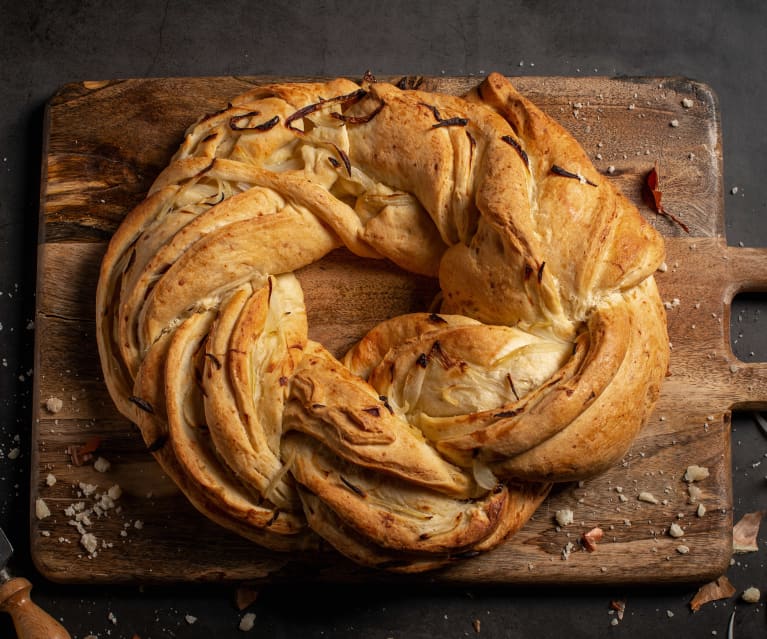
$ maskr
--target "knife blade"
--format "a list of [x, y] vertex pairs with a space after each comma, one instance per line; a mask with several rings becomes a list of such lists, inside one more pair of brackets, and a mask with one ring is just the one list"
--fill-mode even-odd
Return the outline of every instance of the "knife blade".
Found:
[[18, 639], [72, 639], [62, 625], [40, 608], [31, 600], [30, 593], [32, 585], [27, 579], [20, 577], [13, 577], [8, 569], [8, 563], [13, 554], [13, 547], [4, 531], [0, 527], [0, 610], [9, 613], [13, 620]]

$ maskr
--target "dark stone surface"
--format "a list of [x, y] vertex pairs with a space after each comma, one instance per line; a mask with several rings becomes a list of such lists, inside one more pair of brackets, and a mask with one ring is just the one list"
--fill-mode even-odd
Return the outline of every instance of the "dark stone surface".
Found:
[[[763, 148], [767, 137], [767, 79], [762, 66], [767, 57], [767, 4], [759, 0], [736, 2], [536, 2], [398, 1], [384, 2], [212, 2], [0, 1], [0, 390], [0, 521], [17, 548], [15, 571], [33, 579], [37, 601], [63, 620], [74, 637], [180, 637], [243, 637], [231, 587], [127, 588], [63, 587], [45, 583], [34, 572], [28, 554], [28, 491], [32, 374], [35, 256], [44, 102], [65, 82], [129, 77], [210, 76], [245, 74], [360, 75], [366, 68], [381, 74], [481, 75], [493, 69], [511, 75], [680, 75], [706, 82], [718, 94], [722, 119], [727, 242], [755, 246], [767, 245], [767, 186]], [[727, 574], [739, 593], [692, 615], [687, 605], [697, 586], [664, 589], [481, 589], [326, 587], [265, 588], [249, 610], [257, 614], [252, 636], [409, 638], [482, 636], [497, 637], [726, 637], [729, 617], [736, 609], [735, 638], [764, 637], [767, 631], [764, 597], [757, 605], [741, 603], [737, 596], [750, 585], [767, 591], [765, 523], [758, 553], [738, 556]], [[736, 414], [733, 421], [734, 520], [750, 511], [767, 508], [767, 438], [750, 414]], [[732, 311], [734, 352], [745, 361], [765, 360], [767, 342], [761, 317], [767, 309], [762, 294], [738, 297]], [[610, 626], [609, 603], [618, 597], [627, 600], [626, 615], [617, 627]], [[0, 637], [14, 636], [9, 617], [0, 615]], [[8, 453], [16, 447], [21, 453], [15, 460]]]

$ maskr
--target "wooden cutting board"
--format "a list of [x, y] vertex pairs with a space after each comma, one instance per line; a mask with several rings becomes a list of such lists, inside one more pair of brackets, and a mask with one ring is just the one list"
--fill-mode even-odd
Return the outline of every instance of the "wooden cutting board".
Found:
[[[667, 238], [667, 270], [658, 274], [673, 346], [670, 370], [656, 412], [620, 464], [595, 480], [558, 486], [523, 531], [497, 550], [415, 579], [445, 583], [615, 584], [701, 582], [723, 573], [730, 559], [732, 515], [730, 412], [734, 407], [767, 408], [767, 366], [736, 361], [729, 343], [730, 300], [739, 290], [767, 290], [767, 250], [726, 247], [724, 236], [721, 139], [717, 99], [707, 86], [681, 78], [624, 79], [523, 77], [514, 84], [575, 134], [600, 170], [609, 176]], [[220, 109], [231, 97], [267, 79], [226, 77], [88, 82], [66, 85], [51, 100], [47, 109], [42, 181], [36, 327], [35, 410], [33, 425], [31, 551], [39, 569], [48, 578], [60, 582], [285, 581], [293, 580], [372, 581], [393, 578], [358, 568], [332, 553], [309, 557], [266, 552], [207, 521], [188, 504], [146, 452], [137, 430], [117, 414], [102, 382], [94, 334], [94, 299], [99, 263], [109, 237], [124, 216], [140, 199], [180, 142], [185, 128], [200, 115]], [[437, 287], [434, 282], [339, 251], [301, 273], [314, 338], [339, 353], [382, 318], [427, 307]], [[664, 205], [689, 227], [689, 234], [646, 208], [640, 195], [643, 179], [657, 161]], [[426, 89], [462, 93], [475, 84], [476, 78], [410, 78], [408, 82]], [[706, 467], [711, 475], [697, 484], [706, 513], [699, 517], [683, 477], [689, 464]], [[95, 441], [110, 469], [99, 473], [92, 461], [76, 465], [70, 451]], [[596, 525], [606, 532], [595, 553], [582, 550], [577, 540]], [[98, 496], [118, 484], [123, 495], [104, 510], [94, 509]], [[571, 508], [575, 523], [560, 530], [554, 520], [555, 510]], [[42, 498], [52, 514], [41, 520], [34, 515], [36, 501]], [[84, 531], [98, 548], [92, 555], [80, 544]], [[685, 535], [678, 540], [667, 533], [672, 522], [680, 525]], [[45, 405], [49, 397], [61, 400], [61, 409], [53, 414]], [[639, 500], [640, 493], [651, 493], [658, 503]]]

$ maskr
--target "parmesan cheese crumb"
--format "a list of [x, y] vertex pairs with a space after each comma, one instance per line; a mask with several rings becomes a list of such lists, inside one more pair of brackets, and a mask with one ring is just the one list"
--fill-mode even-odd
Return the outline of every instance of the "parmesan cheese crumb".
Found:
[[194, 624], [197, 620], [197, 617], [196, 617], [192, 615], [188, 614], [186, 615], [185, 616], [185, 621], [190, 625]]
[[51, 396], [47, 399], [45, 404], [47, 411], [53, 414], [57, 413], [61, 411], [63, 407], [63, 402], [60, 398]]
[[671, 119], [670, 126], [674, 128], [675, 128], [679, 126], [679, 121], [675, 119], [673, 119], [672, 121]]
[[108, 471], [111, 466], [110, 462], [103, 457], [98, 457], [93, 465], [94, 469], [98, 472], [104, 473]]
[[692, 484], [688, 484], [688, 494], [689, 496], [688, 503], [693, 504], [698, 502], [702, 496], [703, 492], [700, 488]]
[[750, 587], [742, 593], [741, 598], [744, 602], [751, 603], [756, 603], [760, 600], [761, 596], [760, 590], [755, 587]]
[[53, 474], [49, 473], [46, 478], [46, 486], [51, 487], [55, 485], [57, 481], [56, 477]]
[[699, 518], [704, 516], [706, 512], [706, 508], [705, 507], [701, 502], [698, 506], [696, 513]]
[[672, 523], [668, 531], [670, 536], [675, 538], [679, 538], [684, 536], [684, 530], [676, 523]]
[[240, 619], [239, 629], [242, 631], [248, 631], [252, 630], [255, 624], [255, 620], [256, 616], [254, 613], [247, 613]]
[[88, 483], [80, 482], [79, 487], [83, 494], [83, 495], [87, 497], [93, 494], [97, 490], [97, 486]]
[[46, 503], [42, 498], [37, 498], [35, 504], [35, 514], [37, 519], [40, 520], [44, 519], [50, 516], [51, 514], [50, 510]]
[[694, 482], [700, 481], [707, 478], [709, 476], [709, 472], [708, 468], [695, 465], [690, 465], [687, 469], [684, 476], [684, 480], [689, 483]]
[[641, 492], [638, 496], [638, 500], [648, 503], [655, 504], [659, 503], [658, 499], [650, 492]]
[[80, 543], [87, 552], [92, 555], [97, 551], [98, 545], [98, 541], [96, 537], [91, 533], [86, 533], [81, 536]]
[[688, 554], [690, 551], [689, 547], [685, 545], [678, 545], [676, 549], [677, 553], [684, 555]]
[[691, 108], [694, 106], [694, 102], [692, 99], [688, 98], [684, 98], [681, 102], [682, 106], [687, 109]]
[[555, 516], [558, 525], [563, 527], [572, 524], [574, 520], [574, 515], [572, 510], [568, 509], [561, 509], [556, 511]]

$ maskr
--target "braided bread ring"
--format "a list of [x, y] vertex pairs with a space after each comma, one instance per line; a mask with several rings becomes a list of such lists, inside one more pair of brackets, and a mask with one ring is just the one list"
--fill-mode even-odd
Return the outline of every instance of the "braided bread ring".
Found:
[[[348, 80], [259, 86], [191, 126], [172, 161], [115, 233], [104, 257], [97, 294], [98, 345], [106, 382], [118, 410], [138, 425], [149, 449], [198, 510], [225, 526], [273, 550], [318, 549], [322, 539], [357, 563], [404, 572], [424, 571], [493, 548], [524, 525], [555, 482], [579, 480], [603, 471], [620, 459], [654, 407], [669, 358], [665, 316], [653, 277], [665, 254], [661, 237], [592, 165], [579, 145], [564, 129], [518, 93], [504, 77], [494, 73], [464, 98], [403, 89], [366, 78], [361, 85]], [[384, 320], [339, 360], [310, 337], [303, 294], [294, 272], [343, 246], [361, 258], [386, 259], [413, 273], [440, 278], [440, 313], [415, 313]]]

